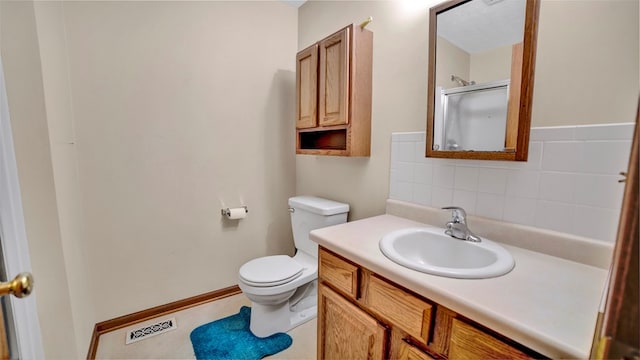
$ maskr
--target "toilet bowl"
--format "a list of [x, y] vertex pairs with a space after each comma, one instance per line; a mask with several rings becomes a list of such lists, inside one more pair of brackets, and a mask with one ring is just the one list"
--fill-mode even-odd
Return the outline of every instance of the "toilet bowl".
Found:
[[317, 244], [308, 239], [310, 230], [346, 222], [349, 206], [342, 203], [310, 196], [297, 196], [289, 199], [292, 227], [296, 249], [296, 256], [279, 255], [269, 256], [253, 259], [240, 267], [238, 277], [238, 285], [245, 295], [252, 301], [250, 327], [253, 334], [259, 337], [266, 337], [278, 332], [285, 332], [316, 317], [317, 311], [317, 276], [318, 272], [317, 255]]
[[[278, 332], [285, 332], [315, 317], [316, 313], [316, 299], [317, 259], [300, 251], [293, 258], [283, 255], [272, 256], [254, 259], [241, 267], [239, 278], [239, 286], [243, 292], [252, 302], [250, 328], [253, 334], [259, 337], [265, 337]], [[285, 265], [291, 274], [276, 270], [274, 263], [281, 266], [285, 263], [284, 259], [288, 260]], [[252, 269], [256, 269], [264, 265], [264, 272], [251, 272]], [[262, 284], [258, 280], [265, 280]]]

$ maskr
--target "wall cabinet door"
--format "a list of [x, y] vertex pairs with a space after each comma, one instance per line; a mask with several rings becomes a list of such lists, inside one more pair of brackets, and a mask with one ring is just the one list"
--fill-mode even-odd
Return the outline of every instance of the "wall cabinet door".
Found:
[[320, 66], [319, 73], [320, 84], [319, 85], [319, 120], [320, 126], [340, 125], [348, 123], [348, 115], [347, 111], [348, 107], [349, 65], [349, 34], [350, 28], [346, 28], [341, 31], [321, 41], [319, 47]]
[[368, 314], [326, 286], [321, 284], [319, 288], [318, 317], [318, 359], [383, 359], [387, 338], [387, 330]]
[[314, 44], [298, 53], [296, 57], [296, 128], [300, 129], [316, 127], [317, 111], [317, 90], [318, 68], [318, 45]]

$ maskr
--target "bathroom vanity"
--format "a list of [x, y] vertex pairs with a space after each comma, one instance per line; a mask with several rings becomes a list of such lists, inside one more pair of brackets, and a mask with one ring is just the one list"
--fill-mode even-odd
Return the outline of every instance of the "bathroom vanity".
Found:
[[411, 359], [450, 358], [588, 358], [612, 249], [610, 245], [568, 235], [476, 218], [469, 221], [477, 235], [489, 237], [499, 242], [513, 255], [516, 265], [512, 271], [503, 276], [483, 279], [459, 279], [425, 274], [394, 263], [379, 251], [379, 241], [385, 234], [400, 229], [419, 226], [442, 226], [448, 214], [439, 210], [388, 200], [387, 214], [313, 231], [310, 237], [321, 246], [319, 261], [318, 358], [388, 358]]

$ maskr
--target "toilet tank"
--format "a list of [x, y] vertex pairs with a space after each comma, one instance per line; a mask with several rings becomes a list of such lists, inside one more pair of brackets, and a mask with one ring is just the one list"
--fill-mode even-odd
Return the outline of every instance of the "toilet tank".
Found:
[[312, 196], [297, 196], [289, 199], [289, 205], [291, 213], [291, 220], [293, 236], [296, 249], [304, 252], [315, 257], [318, 257], [318, 245], [309, 239], [309, 234], [312, 230], [346, 222], [349, 209], [349, 205], [347, 204]]

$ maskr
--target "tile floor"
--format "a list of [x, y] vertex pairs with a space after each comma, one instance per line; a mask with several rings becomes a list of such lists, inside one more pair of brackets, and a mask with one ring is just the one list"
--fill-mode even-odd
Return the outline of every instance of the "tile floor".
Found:
[[[242, 305], [250, 306], [251, 302], [243, 294], [239, 294], [147, 321], [136, 324], [132, 326], [107, 333], [100, 336], [96, 355], [96, 359], [195, 359], [189, 336], [190, 332], [198, 326], [237, 313]], [[287, 349], [268, 358], [273, 359], [316, 359], [316, 327], [317, 321], [314, 319], [290, 331], [289, 335], [293, 337], [293, 344]], [[177, 329], [130, 344], [125, 346], [126, 332], [168, 318], [176, 318]]]

